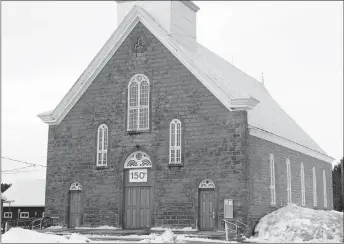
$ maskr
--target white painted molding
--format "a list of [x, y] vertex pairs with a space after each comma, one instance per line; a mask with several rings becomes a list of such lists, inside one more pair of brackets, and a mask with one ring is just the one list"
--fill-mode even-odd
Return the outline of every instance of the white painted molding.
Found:
[[237, 101], [229, 96], [222, 90], [215, 90], [210, 84], [215, 83], [207, 75], [202, 72], [201, 67], [197, 66], [189, 55], [180, 47], [172, 41], [164, 29], [161, 28], [149, 15], [146, 11], [139, 6], [135, 5], [102, 48], [72, 87], [53, 111], [43, 113], [36, 115], [45, 123], [51, 125], [59, 124], [72, 108], [87, 89], [102, 69], [114, 54], [125, 39], [130, 33], [139, 21], [186, 67], [198, 80], [202, 82], [207, 89], [218, 98], [221, 103], [231, 111], [233, 110], [231, 104], [232, 100], [238, 104], [233, 106], [237, 109], [247, 109], [251, 106], [244, 105], [243, 101], [247, 100], [248, 103], [254, 103], [252, 98], [243, 98], [242, 101]]
[[327, 155], [317, 151], [309, 148], [300, 144], [287, 139], [282, 137], [266, 131], [259, 128], [255, 127], [249, 125], [249, 135], [250, 135], [269, 141], [288, 148], [299, 152], [318, 159], [324, 161], [328, 163], [332, 163], [335, 159]]

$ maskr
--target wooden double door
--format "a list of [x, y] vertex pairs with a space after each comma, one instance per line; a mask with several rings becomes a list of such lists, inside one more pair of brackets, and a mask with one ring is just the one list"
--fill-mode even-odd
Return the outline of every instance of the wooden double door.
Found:
[[124, 227], [128, 229], [149, 228], [151, 227], [151, 187], [147, 186], [143, 187], [137, 186], [130, 187], [125, 187], [125, 212], [124, 216], [125, 220], [124, 223]]
[[214, 227], [215, 221], [215, 203], [214, 190], [201, 190], [199, 191], [200, 197], [199, 195], [200, 203], [199, 208], [200, 222], [199, 224], [200, 230], [213, 230], [215, 226]]

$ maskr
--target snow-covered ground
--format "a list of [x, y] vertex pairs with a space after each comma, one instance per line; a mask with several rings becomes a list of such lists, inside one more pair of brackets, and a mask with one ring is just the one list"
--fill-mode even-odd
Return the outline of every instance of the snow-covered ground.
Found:
[[156, 227], [152, 227], [151, 230], [156, 231], [164, 231], [170, 229], [168, 230], [175, 231], [179, 231], [183, 232], [184, 230], [184, 232], [193, 231], [199, 231], [196, 229], [191, 228], [193, 227], [185, 227], [181, 229], [170, 228]]
[[295, 204], [291, 204], [279, 209], [263, 217], [259, 222], [255, 229], [255, 236], [246, 241], [268, 243], [266, 242], [283, 243], [299, 243], [303, 242], [312, 243], [343, 243], [343, 213], [335, 211], [316, 210], [308, 208], [300, 207]]
[[[269, 243], [267, 242], [280, 243], [343, 243], [343, 213], [335, 211], [326, 211], [300, 207], [294, 204], [290, 204], [271, 213], [263, 217], [259, 222], [255, 229], [255, 236], [245, 240], [248, 242]], [[228, 243], [228, 242], [197, 237], [192, 237], [191, 235], [179, 232], [186, 231], [194, 231], [191, 227], [187, 228], [174, 230], [180, 234], [173, 233], [173, 229], [155, 228], [151, 230], [164, 230], [164, 233], [152, 233], [149, 235], [131, 235], [115, 238], [118, 240], [110, 240], [111, 236], [99, 235], [86, 235], [65, 233], [61, 236], [50, 233], [40, 233], [35, 231], [18, 228], [12, 228], [2, 236], [2, 243], [124, 243], [178, 243], [199, 242]], [[103, 226], [96, 229], [116, 229], [116, 227], [107, 226]], [[63, 227], [54, 227], [58, 229]]]
[[188, 241], [197, 242], [205, 242], [228, 243], [228, 242], [217, 240], [212, 240], [204, 238], [189, 237], [188, 235], [184, 234], [174, 234], [171, 230], [167, 229], [161, 234], [157, 234], [153, 233], [149, 235], [142, 236], [136, 235], [122, 236], [123, 240], [92, 240], [88, 238], [103, 237], [105, 236], [100, 235], [83, 235], [74, 233], [72, 234], [67, 234], [63, 236], [56, 235], [52, 233], [41, 233], [31, 230], [24, 229], [18, 228], [13, 228], [9, 230], [9, 231], [2, 235], [2, 243], [129, 243], [127, 242], [134, 243], [187, 243]]
[[111, 226], [104, 225], [106, 226], [92, 227], [77, 227], [74, 229], [122, 229], [117, 227]]

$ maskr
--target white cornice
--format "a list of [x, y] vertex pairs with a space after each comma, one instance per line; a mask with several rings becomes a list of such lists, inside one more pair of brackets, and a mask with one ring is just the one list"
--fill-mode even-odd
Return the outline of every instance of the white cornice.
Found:
[[287, 139], [282, 137], [266, 131], [256, 127], [252, 126], [249, 125], [249, 135], [250, 135], [269, 141], [280, 145], [299, 152], [318, 159], [329, 163], [332, 163], [335, 159], [327, 155], [317, 151], [304, 146], [300, 144]]
[[[222, 91], [217, 90], [210, 85], [214, 82], [197, 66], [189, 55], [173, 42], [169, 40], [168, 34], [152, 20], [152, 18], [139, 6], [135, 5], [102, 48], [66, 95], [53, 111], [42, 113], [37, 116], [42, 119], [42, 121], [50, 125], [54, 125], [59, 124], [76, 103], [99, 73], [116, 51], [135, 26], [139, 21], [176, 57], [190, 72], [194, 74], [197, 79], [202, 82], [205, 87], [218, 98], [221, 103], [230, 110], [237, 109], [248, 109], [254, 105], [256, 100], [252, 98], [234, 99], [230, 97]], [[230, 104], [234, 101], [234, 105]]]
[[260, 101], [252, 97], [247, 97], [249, 98], [232, 98], [230, 101], [230, 105], [233, 110], [247, 110], [251, 109], [256, 106], [259, 102]]

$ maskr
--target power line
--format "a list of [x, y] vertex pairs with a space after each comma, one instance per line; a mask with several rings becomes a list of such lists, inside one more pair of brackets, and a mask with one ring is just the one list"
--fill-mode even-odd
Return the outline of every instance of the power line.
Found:
[[6, 157], [1, 157], [1, 158], [13, 161], [22, 163], [27, 164], [33, 166], [37, 166], [46, 167], [48, 166], [37, 164], [26, 162], [19, 160], [14, 159]]
[[36, 167], [37, 166], [29, 165], [31, 166], [27, 166], [19, 168], [7, 170], [0, 171], [3, 172], [15, 172], [15, 171], [23, 169], [32, 167]]

